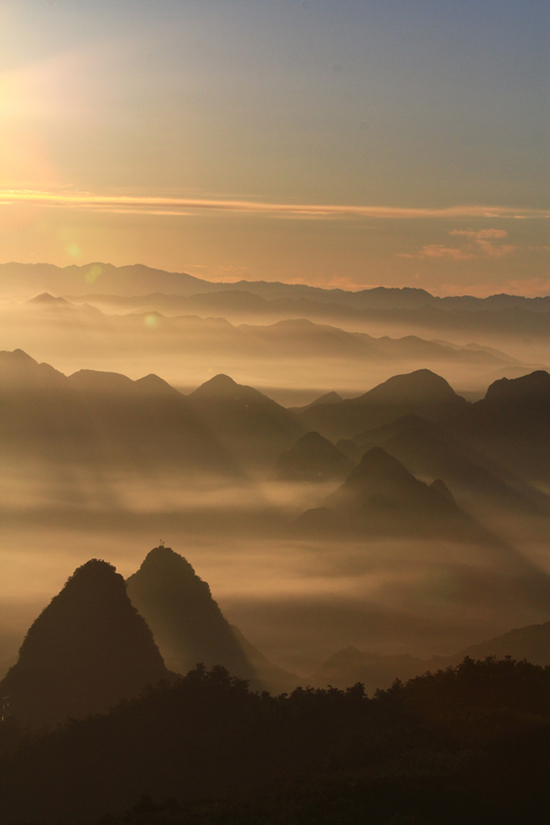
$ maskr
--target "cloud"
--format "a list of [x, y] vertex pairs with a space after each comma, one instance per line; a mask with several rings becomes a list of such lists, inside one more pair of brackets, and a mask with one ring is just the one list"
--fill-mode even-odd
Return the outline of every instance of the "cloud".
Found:
[[[322, 219], [340, 218], [407, 219], [441, 218], [446, 219], [511, 219], [518, 218], [545, 219], [550, 217], [550, 211], [537, 209], [516, 209], [505, 207], [460, 205], [442, 208], [421, 208], [370, 206], [354, 204], [302, 204], [266, 202], [238, 199], [187, 198], [156, 196], [106, 195], [82, 192], [49, 192], [30, 190], [2, 190], [0, 194], [2, 204], [28, 204], [46, 207], [69, 208], [87, 211], [118, 212], [132, 212], [140, 214], [156, 214], [180, 216], [207, 211], [276, 217]], [[498, 232], [501, 230], [482, 230], [486, 232]], [[494, 234], [485, 238], [497, 238]]]
[[455, 260], [468, 260], [484, 258], [500, 258], [510, 255], [518, 249], [517, 245], [499, 243], [508, 236], [508, 232], [502, 229], [492, 228], [478, 230], [449, 230], [449, 236], [461, 237], [467, 239], [461, 246], [453, 247], [442, 244], [435, 244], [425, 245], [417, 253], [402, 253], [398, 257], [425, 259], [435, 258]]
[[436, 258], [458, 260], [467, 260], [476, 256], [464, 249], [449, 247], [442, 244], [431, 244], [423, 246], [417, 253], [401, 253], [399, 257], [423, 259]]
[[490, 228], [491, 229], [473, 230], [453, 230], [449, 232], [449, 236], [465, 236], [479, 241], [490, 238], [504, 238], [508, 236], [508, 232], [502, 229]]

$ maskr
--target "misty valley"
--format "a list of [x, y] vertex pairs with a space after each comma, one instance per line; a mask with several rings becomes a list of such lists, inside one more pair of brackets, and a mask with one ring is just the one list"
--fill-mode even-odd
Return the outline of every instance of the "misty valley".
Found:
[[279, 283], [219, 284], [142, 267], [13, 265], [0, 266], [0, 533], [3, 543], [0, 612], [0, 820], [7, 825], [274, 823], [471, 823], [536, 821], [548, 770], [550, 714], [550, 381], [548, 356], [550, 300], [506, 296], [439, 299], [422, 290], [326, 290]]

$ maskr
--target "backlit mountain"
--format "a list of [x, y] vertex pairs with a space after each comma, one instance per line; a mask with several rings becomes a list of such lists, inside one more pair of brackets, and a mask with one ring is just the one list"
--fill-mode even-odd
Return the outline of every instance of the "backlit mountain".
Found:
[[90, 714], [106, 712], [123, 698], [138, 696], [145, 687], [169, 676], [150, 629], [128, 598], [124, 580], [109, 563], [94, 559], [79, 567], [31, 626], [20, 649], [18, 659], [0, 684], [0, 695], [8, 714], [23, 724], [33, 727], [58, 724], [70, 717], [81, 718]]

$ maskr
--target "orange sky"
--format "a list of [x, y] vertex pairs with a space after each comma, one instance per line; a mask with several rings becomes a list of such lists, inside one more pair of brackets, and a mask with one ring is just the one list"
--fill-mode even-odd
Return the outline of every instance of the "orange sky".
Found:
[[368, 4], [347, 0], [337, 7], [331, 2], [263, 4], [245, 0], [192, 2], [85, 3], [57, 0], [42, 4], [6, 1], [0, 12], [5, 35], [0, 72], [0, 259], [61, 264], [107, 261], [117, 265], [138, 263], [213, 279], [266, 279], [348, 287], [420, 285], [438, 294], [511, 292], [549, 294], [547, 49], [548, 15], [542, 2], [507, 0], [460, 11], [443, 1], [435, 17], [429, 0]]

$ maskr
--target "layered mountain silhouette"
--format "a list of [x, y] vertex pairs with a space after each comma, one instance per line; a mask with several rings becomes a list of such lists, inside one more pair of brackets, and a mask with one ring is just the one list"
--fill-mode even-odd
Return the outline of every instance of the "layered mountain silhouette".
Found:
[[184, 675], [200, 662], [208, 667], [223, 665], [231, 674], [248, 680], [252, 687], [279, 691], [297, 683], [297, 677], [284, 671], [271, 663], [243, 637], [239, 630], [228, 623], [212, 595], [208, 584], [199, 577], [187, 560], [168, 547], [160, 546], [150, 551], [138, 571], [127, 579], [127, 592], [133, 604], [146, 619], [169, 668]]
[[18, 659], [0, 684], [0, 694], [7, 713], [25, 726], [36, 727], [64, 722], [68, 717], [81, 718], [90, 714], [106, 712], [123, 698], [138, 696], [145, 687], [170, 677], [150, 629], [129, 600], [124, 580], [109, 563], [95, 559], [79, 567], [31, 626], [20, 649]]
[[500, 659], [509, 656], [517, 660], [525, 660], [543, 666], [550, 666], [550, 622], [515, 629], [483, 642], [470, 646], [455, 657], [455, 659], [467, 655], [473, 658], [484, 658], [488, 656], [494, 656]]
[[308, 409], [298, 415], [299, 420], [310, 429], [318, 431], [327, 438], [336, 439], [349, 438], [363, 431], [392, 422], [404, 415], [415, 414], [435, 422], [453, 417], [464, 411], [468, 404], [461, 396], [457, 395], [445, 379], [426, 369], [422, 369], [403, 375], [395, 376], [362, 395], [356, 398], [344, 400], [339, 403], [319, 404]]
[[40, 364], [19, 348], [12, 352], [6, 351], [0, 351], [0, 391], [4, 394], [8, 392], [39, 390], [51, 390], [65, 386], [65, 376], [46, 363]]
[[460, 413], [452, 423], [457, 433], [468, 439], [482, 450], [509, 468], [520, 472], [530, 479], [550, 482], [550, 373], [540, 370], [514, 379], [503, 378], [490, 385], [484, 398]]
[[350, 474], [341, 487], [325, 499], [325, 507], [304, 513], [295, 523], [297, 530], [310, 530], [314, 528], [318, 519], [320, 531], [326, 530], [330, 523], [332, 513], [334, 516], [334, 529], [344, 533], [349, 531], [367, 534], [400, 535], [450, 535], [461, 537], [474, 532], [473, 524], [459, 508], [446, 486], [439, 479], [429, 486], [414, 477], [400, 462], [378, 446], [365, 453], [359, 464]]
[[305, 430], [292, 413], [254, 388], [240, 385], [226, 375], [217, 375], [186, 397], [188, 402], [198, 418], [209, 427], [236, 462], [253, 467], [267, 467], [273, 463], [282, 450], [289, 448]]
[[350, 646], [330, 656], [309, 678], [310, 683], [317, 687], [325, 687], [329, 685], [339, 688], [348, 686], [359, 682], [363, 684], [368, 694], [372, 695], [376, 690], [389, 688], [396, 679], [405, 681], [426, 672], [429, 668], [429, 661], [403, 654], [391, 655], [380, 655], [360, 650], [356, 647]]
[[470, 296], [436, 297], [424, 289], [414, 288], [377, 287], [354, 291], [333, 288], [329, 289], [301, 284], [287, 284], [279, 282], [243, 281], [231, 283], [206, 281], [184, 273], [174, 273], [148, 267], [140, 264], [118, 267], [102, 262], [93, 262], [80, 266], [75, 265], [62, 268], [49, 264], [12, 263], [0, 264], [0, 284], [4, 293], [12, 293], [24, 290], [36, 293], [46, 290], [77, 295], [94, 294], [137, 296], [155, 293], [167, 293], [169, 297], [193, 295], [194, 299], [209, 294], [220, 296], [227, 292], [246, 293], [262, 297], [266, 302], [284, 299], [310, 300], [363, 310], [401, 310], [406, 311], [443, 308], [449, 311], [465, 311], [478, 314], [523, 309], [541, 314], [550, 311], [550, 301], [548, 297], [527, 298], [522, 296], [502, 294], [481, 298]]
[[519, 477], [489, 458], [480, 451], [433, 422], [412, 414], [391, 423], [357, 435], [353, 439], [340, 442], [338, 446], [351, 457], [357, 459], [365, 450], [379, 445], [388, 453], [400, 461], [411, 473], [425, 481], [430, 482], [438, 478], [444, 481], [454, 494], [476, 511], [482, 510], [486, 507], [511, 509], [524, 513], [547, 515], [550, 511], [550, 500]]
[[360, 682], [364, 684], [367, 692], [372, 693], [378, 689], [386, 689], [397, 679], [404, 681], [430, 671], [434, 672], [458, 664], [467, 656], [475, 660], [491, 657], [502, 659], [509, 657], [518, 661], [525, 660], [537, 665], [550, 666], [550, 622], [519, 628], [480, 643], [472, 645], [452, 655], [435, 657], [424, 659], [405, 654], [391, 655], [380, 655], [350, 647], [342, 650], [329, 657], [309, 678], [312, 685], [322, 687], [329, 685], [343, 687]]
[[197, 472], [238, 476], [239, 471], [214, 433], [206, 426], [185, 397], [157, 376], [150, 375], [136, 381], [119, 374], [87, 370], [82, 370], [68, 377], [45, 364], [39, 364], [22, 351], [0, 353], [0, 433], [4, 450], [12, 452], [19, 457], [29, 455], [58, 462], [83, 462], [101, 467], [134, 468], [146, 471], [168, 465], [182, 473]]
[[303, 412], [312, 407], [322, 404], [338, 403], [344, 400], [341, 395], [334, 391], [331, 391], [320, 396], [308, 404], [300, 407], [294, 407], [288, 408], [296, 413]]
[[345, 478], [354, 467], [354, 462], [327, 439], [315, 432], [310, 432], [301, 437], [294, 446], [280, 455], [276, 463], [271, 476], [274, 480], [285, 481], [317, 483]]

